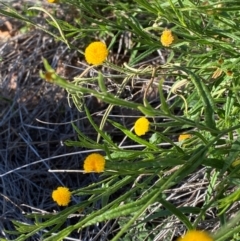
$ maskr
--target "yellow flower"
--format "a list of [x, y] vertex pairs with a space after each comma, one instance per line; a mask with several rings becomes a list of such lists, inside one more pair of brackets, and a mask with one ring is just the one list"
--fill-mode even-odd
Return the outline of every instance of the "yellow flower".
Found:
[[183, 141], [192, 137], [191, 136], [190, 134], [181, 134], [180, 136], [179, 134], [178, 141], [179, 142]]
[[88, 156], [87, 157], [84, 161], [84, 163], [83, 168], [85, 172], [103, 172], [105, 167], [105, 158], [101, 155], [97, 153], [93, 153]]
[[173, 44], [176, 39], [177, 39], [175, 35], [173, 34], [171, 30], [165, 29], [162, 34], [160, 38], [160, 42], [161, 42], [163, 46], [168, 47], [172, 44]]
[[58, 3], [60, 1], [58, 0], [46, 0], [50, 3]]
[[102, 42], [98, 41], [94, 42], [90, 43], [85, 50], [85, 57], [88, 64], [99, 65], [103, 63], [106, 59], [108, 55], [108, 50], [106, 44]]
[[214, 240], [208, 233], [204, 231], [191, 230], [189, 231], [183, 236], [177, 239], [177, 241], [214, 241]]
[[134, 125], [134, 130], [137, 136], [145, 135], [149, 130], [150, 123], [147, 118], [143, 117], [141, 117], [138, 119], [137, 120]]
[[68, 188], [64, 187], [58, 187], [57, 189], [52, 192], [52, 197], [55, 202], [60, 206], [67, 206], [69, 204], [71, 197], [71, 193]]

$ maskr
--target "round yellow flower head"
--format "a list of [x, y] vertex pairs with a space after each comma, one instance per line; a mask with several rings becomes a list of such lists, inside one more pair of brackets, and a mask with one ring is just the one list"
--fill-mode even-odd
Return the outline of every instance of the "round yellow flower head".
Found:
[[108, 55], [108, 50], [106, 44], [102, 42], [98, 41], [94, 42], [90, 43], [85, 50], [85, 58], [88, 64], [99, 65], [103, 63], [106, 59]]
[[97, 153], [93, 153], [88, 156], [87, 157], [84, 161], [84, 163], [83, 168], [85, 172], [95, 172], [99, 173], [104, 171], [105, 165], [105, 158], [101, 155]]
[[183, 236], [177, 239], [177, 241], [214, 241], [214, 240], [207, 232], [203, 231], [193, 230], [188, 231], [184, 236]]
[[160, 42], [161, 42], [163, 46], [168, 47], [172, 44], [173, 44], [176, 39], [176, 37], [172, 32], [171, 30], [165, 29], [162, 34], [160, 38]]
[[150, 123], [147, 118], [143, 117], [141, 117], [138, 119], [137, 120], [134, 125], [134, 130], [137, 136], [141, 136], [146, 134], [149, 130]]
[[64, 187], [58, 187], [57, 189], [52, 192], [52, 197], [55, 202], [60, 206], [67, 206], [69, 204], [71, 197], [71, 193], [68, 188]]
[[179, 134], [178, 141], [179, 142], [183, 141], [192, 137], [191, 136], [190, 134], [181, 134], [180, 136]]

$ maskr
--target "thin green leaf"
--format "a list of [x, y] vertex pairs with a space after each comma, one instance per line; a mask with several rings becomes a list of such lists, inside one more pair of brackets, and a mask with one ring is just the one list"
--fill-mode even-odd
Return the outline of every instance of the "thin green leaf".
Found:
[[164, 78], [160, 79], [158, 88], [159, 92], [161, 106], [160, 107], [162, 111], [166, 114], [169, 114], [170, 112], [169, 107], [168, 109], [168, 105], [166, 101], [164, 95], [163, 90], [162, 86], [163, 88], [164, 79], [162, 79]]
[[214, 113], [215, 105], [214, 101], [212, 97], [208, 88], [207, 87], [198, 75], [197, 75], [185, 68], [181, 67], [180, 69], [187, 73], [190, 77], [198, 92], [199, 97], [203, 103], [205, 116], [205, 122], [208, 127], [212, 129], [216, 129], [216, 125]]
[[191, 223], [188, 219], [183, 213], [184, 212], [182, 212], [172, 204], [163, 198], [160, 198], [158, 199], [161, 204], [173, 214], [177, 217], [178, 217], [178, 219], [182, 221], [185, 226], [190, 230], [194, 228], [193, 227]]
[[137, 136], [127, 129], [123, 127], [123, 126], [116, 122], [109, 120], [109, 122], [117, 128], [119, 129], [126, 135], [131, 139], [138, 143], [143, 145], [153, 150], [158, 150], [158, 148], [153, 144], [152, 144]]

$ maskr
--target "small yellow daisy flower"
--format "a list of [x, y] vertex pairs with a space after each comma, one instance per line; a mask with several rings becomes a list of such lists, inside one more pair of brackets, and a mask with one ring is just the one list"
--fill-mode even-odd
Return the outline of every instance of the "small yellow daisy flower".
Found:
[[161, 42], [163, 46], [168, 47], [172, 44], [173, 44], [176, 39], [177, 39], [175, 35], [173, 34], [171, 30], [165, 29], [162, 34], [160, 38], [160, 42]]
[[141, 136], [146, 134], [149, 130], [150, 126], [150, 123], [147, 118], [143, 117], [141, 117], [138, 119], [137, 120], [134, 125], [134, 130], [137, 136]]
[[177, 241], [214, 241], [214, 240], [207, 232], [203, 231], [193, 230], [188, 231], [184, 236], [183, 236], [177, 239]]
[[99, 173], [104, 171], [105, 165], [105, 158], [101, 155], [97, 153], [93, 153], [88, 156], [87, 157], [84, 161], [84, 163], [83, 168], [85, 172], [95, 172]]
[[90, 43], [85, 50], [85, 58], [88, 64], [99, 65], [103, 63], [106, 59], [108, 55], [108, 50], [106, 44], [102, 42], [98, 41], [94, 42]]
[[58, 187], [57, 189], [52, 192], [52, 197], [55, 202], [60, 206], [67, 206], [69, 204], [71, 197], [71, 193], [68, 188], [64, 187]]
[[187, 139], [191, 138], [191, 134], [181, 134], [180, 136], [179, 134], [178, 141], [179, 142], [181, 142]]

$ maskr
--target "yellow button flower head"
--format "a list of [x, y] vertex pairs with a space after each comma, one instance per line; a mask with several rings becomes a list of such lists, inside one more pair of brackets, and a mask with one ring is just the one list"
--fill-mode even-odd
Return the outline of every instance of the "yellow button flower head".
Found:
[[189, 231], [183, 236], [177, 239], [177, 241], [214, 241], [214, 240], [208, 233], [204, 231], [191, 230]]
[[88, 156], [87, 157], [84, 161], [84, 163], [83, 168], [85, 172], [95, 172], [99, 173], [104, 171], [105, 165], [105, 158], [101, 155], [97, 153], [93, 153]]
[[94, 42], [90, 43], [85, 50], [85, 57], [88, 64], [99, 65], [103, 63], [106, 59], [108, 55], [108, 50], [106, 44], [102, 42], [98, 41]]
[[179, 142], [183, 141], [192, 137], [191, 136], [190, 134], [181, 134], [180, 136], [179, 134], [178, 141]]
[[160, 38], [160, 42], [161, 42], [163, 46], [168, 47], [176, 40], [176, 36], [173, 34], [171, 30], [167, 29], [165, 29], [162, 34]]
[[71, 197], [71, 193], [68, 188], [64, 187], [58, 187], [57, 189], [52, 192], [52, 197], [55, 202], [60, 206], [67, 206], [69, 204]]
[[137, 120], [134, 125], [134, 130], [137, 136], [141, 136], [146, 134], [149, 130], [150, 123], [147, 118], [143, 117], [141, 117], [138, 119]]

